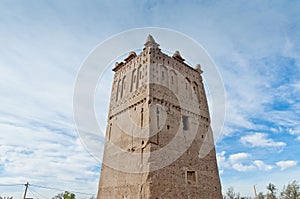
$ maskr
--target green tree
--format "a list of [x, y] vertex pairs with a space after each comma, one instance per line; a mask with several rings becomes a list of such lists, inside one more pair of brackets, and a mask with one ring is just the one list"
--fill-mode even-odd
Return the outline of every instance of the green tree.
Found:
[[300, 199], [300, 187], [297, 181], [294, 180], [291, 184], [290, 182], [287, 186], [284, 186], [283, 190], [280, 195], [281, 195], [282, 199]]
[[225, 198], [234, 199], [240, 199], [240, 193], [238, 193], [234, 192], [234, 188], [233, 187], [229, 187], [226, 193], [227, 197], [223, 197]]
[[59, 194], [52, 198], [53, 199], [76, 199], [76, 195], [73, 193], [71, 193], [67, 191], [64, 192]]
[[226, 194], [229, 199], [234, 199], [235, 195], [233, 187], [229, 187], [226, 193]]
[[277, 189], [275, 185], [271, 183], [269, 183], [269, 185], [265, 188], [270, 192], [268, 193], [267, 194], [267, 199], [276, 199], [276, 191]]
[[259, 192], [258, 197], [256, 198], [261, 199], [265, 199], [265, 194], [264, 196], [263, 192]]

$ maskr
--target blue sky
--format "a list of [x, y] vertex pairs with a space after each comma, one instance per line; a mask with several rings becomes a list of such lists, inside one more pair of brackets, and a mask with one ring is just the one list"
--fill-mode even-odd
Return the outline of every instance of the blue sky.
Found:
[[[226, 94], [226, 117], [221, 139], [217, 141], [216, 146], [221, 179], [224, 191], [231, 185], [243, 195], [253, 195], [253, 184], [257, 186], [258, 191], [265, 191], [265, 186], [271, 181], [281, 189], [283, 185], [294, 180], [299, 180], [300, 108], [300, 22], [300, 2], [293, 1], [188, 1], [105, 1], [1, 1], [0, 6], [0, 177], [0, 184], [19, 184], [28, 181], [33, 184], [96, 194], [99, 177], [100, 164], [84, 149], [77, 134], [73, 119], [72, 106], [73, 91], [77, 73], [83, 61], [97, 45], [113, 35], [133, 28], [152, 27], [169, 28], [183, 33], [191, 37], [203, 46], [217, 65], [224, 83]], [[25, 187], [21, 186], [4, 187], [0, 185], [0, 194], [21, 196]], [[49, 190], [33, 187], [33, 191], [45, 195], [53, 196], [60, 191]], [[84, 195], [77, 195], [81, 198], [88, 198]], [[103, 106], [108, 106], [103, 99]], [[109, 86], [102, 89], [110, 90]]]

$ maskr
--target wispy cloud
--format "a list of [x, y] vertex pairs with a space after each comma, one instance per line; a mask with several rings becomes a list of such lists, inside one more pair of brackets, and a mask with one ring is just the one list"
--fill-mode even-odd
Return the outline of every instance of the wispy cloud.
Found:
[[255, 167], [252, 165], [245, 165], [241, 163], [236, 163], [232, 165], [232, 168], [238, 171], [243, 172], [249, 171], [254, 169]]
[[[3, 133], [0, 136], [1, 143], [0, 148], [0, 164], [1, 165], [0, 173], [5, 173], [5, 177], [1, 177], [1, 182], [10, 183], [22, 183], [29, 181], [33, 184], [53, 186], [64, 189], [75, 190], [75, 189], [90, 193], [96, 193], [96, 186], [99, 175], [93, 168], [97, 167], [96, 171], [100, 170], [95, 161], [88, 153], [84, 151], [79, 139], [78, 139], [74, 130], [67, 132], [54, 130], [54, 128], [39, 126], [24, 126], [21, 124], [5, 124], [1, 123], [0, 128]], [[82, 187], [77, 185], [78, 179], [82, 179], [82, 175], [88, 180], [85, 180], [86, 186]], [[65, 179], [62, 181], [57, 179]], [[56, 181], [56, 184], [51, 183]]]
[[[232, 169], [241, 172], [245, 172], [252, 171], [256, 170], [269, 171], [273, 170], [276, 166], [271, 164], [266, 164], [264, 161], [260, 160], [256, 160], [251, 157], [251, 154], [243, 152], [232, 154], [227, 157], [229, 158], [226, 158], [226, 153], [227, 152], [223, 151], [221, 153], [217, 153], [217, 159], [220, 169], [222, 170], [222, 174], [226, 171], [224, 170]], [[280, 167], [283, 170], [288, 167], [292, 166], [296, 166], [296, 162], [294, 161], [278, 161], [280, 162], [276, 162], [276, 165]]]
[[224, 170], [222, 169], [233, 169], [240, 172], [245, 172], [250, 171], [255, 169], [255, 166], [249, 160], [250, 154], [242, 152], [240, 153], [231, 154], [227, 159], [225, 155], [226, 153], [225, 151], [221, 151], [223, 152], [217, 154], [217, 157], [218, 163], [220, 167], [223, 171], [222, 173], [224, 173]]
[[269, 139], [267, 134], [259, 133], [254, 133], [254, 134], [243, 136], [242, 135], [241, 139], [240, 139], [243, 144], [248, 144], [252, 147], [282, 147], [286, 146], [286, 143], [282, 142], [276, 142], [270, 138]]
[[280, 167], [282, 171], [283, 170], [284, 170], [288, 168], [293, 167], [297, 165], [297, 162], [292, 160], [288, 160], [286, 161], [282, 161], [276, 162], [276, 165]]
[[[225, 125], [222, 143], [217, 145], [218, 155], [218, 162], [223, 172], [221, 181], [226, 182], [236, 176], [226, 176], [229, 170], [237, 171], [243, 180], [238, 181], [237, 186], [244, 187], [242, 193], [249, 193], [247, 172], [276, 171], [275, 165], [286, 172], [290, 172], [289, 178], [296, 176], [288, 166], [297, 166], [299, 151], [298, 147], [290, 148], [299, 144], [300, 132], [300, 97], [299, 68], [300, 64], [299, 13], [300, 2], [272, 2], [272, 6], [267, 2], [236, 2], [230, 3], [226, 1], [178, 2], [165, 1], [161, 2], [137, 1], [112, 3], [108, 1], [82, 3], [82, 2], [65, 1], [61, 3], [50, 2], [21, 3], [17, 4], [7, 1], [1, 2], [0, 11], [1, 15], [0, 38], [0, 105], [0, 182], [10, 182], [23, 183], [27, 180], [42, 184], [46, 181], [49, 185], [96, 192], [99, 174], [99, 164], [85, 151], [75, 130], [72, 118], [72, 98], [74, 82], [80, 65], [89, 52], [100, 42], [114, 34], [132, 28], [150, 26], [167, 27], [187, 34], [204, 46], [219, 67], [226, 89], [227, 104]], [[98, 120], [104, 131], [107, 109], [99, 107]], [[290, 150], [270, 156], [264, 154], [264, 149], [269, 147]], [[273, 180], [281, 184], [282, 175], [272, 173]], [[109, 100], [101, 100], [100, 107], [108, 107]], [[97, 149], [98, 140], [93, 138], [93, 147]], [[111, 90], [105, 84], [100, 89]], [[284, 161], [288, 153], [290, 161]], [[259, 174], [250, 177], [259, 179]], [[86, 177], [84, 184], [82, 176]]]
[[248, 158], [249, 156], [249, 154], [247, 153], [235, 153], [237, 154], [233, 154], [229, 156], [229, 160], [231, 163], [235, 163]]
[[253, 163], [261, 170], [263, 170], [268, 171], [273, 169], [274, 167], [274, 166], [266, 164], [262, 161], [260, 160], [255, 160]]

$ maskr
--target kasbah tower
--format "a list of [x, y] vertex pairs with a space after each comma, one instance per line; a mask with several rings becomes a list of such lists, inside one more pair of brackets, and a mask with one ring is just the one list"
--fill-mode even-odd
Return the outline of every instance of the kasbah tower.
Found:
[[100, 179], [97, 199], [221, 199], [222, 195], [212, 131], [210, 127], [210, 119], [207, 100], [201, 75], [202, 71], [199, 64], [193, 68], [187, 64], [177, 50], [171, 57], [162, 51], [151, 35], [148, 35], [143, 50], [138, 55], [131, 51], [126, 59], [120, 63], [116, 63], [114, 70], [114, 78], [112, 87], [102, 168]]

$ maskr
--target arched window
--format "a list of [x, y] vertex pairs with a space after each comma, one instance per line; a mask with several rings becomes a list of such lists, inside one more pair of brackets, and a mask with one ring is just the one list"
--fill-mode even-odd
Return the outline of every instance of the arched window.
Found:
[[192, 84], [194, 94], [197, 98], [200, 103], [200, 97], [198, 84], [194, 81]]
[[116, 100], [117, 102], [120, 96], [121, 84], [121, 79], [119, 79], [117, 86], [116, 96]]
[[142, 65], [139, 65], [137, 72], [137, 76], [136, 89], [141, 85], [142, 79]]
[[176, 93], [178, 88], [177, 81], [177, 75], [175, 71], [174, 70], [170, 70], [169, 75], [170, 75], [169, 82], [170, 80], [169, 84], [172, 91]]
[[137, 77], [137, 73], [136, 75], [137, 72], [135, 68], [132, 72], [131, 81], [130, 92], [132, 92], [135, 88], [136, 83], [137, 79], [136, 81]]
[[164, 85], [168, 86], [168, 69], [163, 65], [160, 66], [161, 73], [160, 78], [160, 82]]
[[185, 92], [186, 96], [188, 96], [190, 99], [192, 95], [191, 86], [191, 82], [187, 77], [185, 80], [185, 88], [186, 94]]
[[120, 98], [122, 98], [124, 93], [125, 93], [126, 89], [126, 76], [124, 76], [122, 80], [122, 86]]

